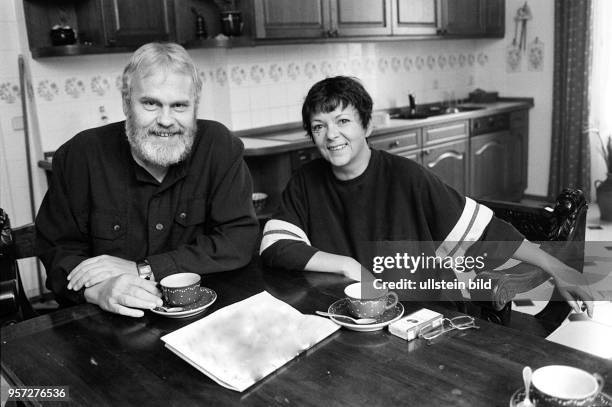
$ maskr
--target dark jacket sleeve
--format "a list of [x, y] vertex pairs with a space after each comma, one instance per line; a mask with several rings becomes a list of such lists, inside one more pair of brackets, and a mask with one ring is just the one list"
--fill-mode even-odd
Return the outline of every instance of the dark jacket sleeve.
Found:
[[227, 133], [211, 155], [211, 169], [214, 182], [208, 208], [202, 208], [210, 222], [210, 233], [198, 235], [193, 243], [183, 244], [168, 252], [147, 256], [157, 280], [176, 272], [194, 272], [200, 274], [218, 272], [240, 268], [248, 264], [254, 252], [259, 232], [259, 226], [252, 203], [252, 182], [249, 170], [243, 158], [244, 147], [239, 139], [231, 136], [226, 128], [219, 125], [212, 130]]
[[266, 225], [264, 229], [260, 251], [262, 262], [268, 266], [294, 270], [303, 270], [310, 259], [318, 250], [305, 241], [308, 237], [307, 219], [308, 215], [307, 201], [305, 197], [305, 189], [302, 175], [299, 171], [291, 179], [283, 192], [279, 211]]
[[[63, 305], [74, 303], [84, 302], [83, 289], [77, 292], [66, 289], [67, 281], [66, 276], [79, 264], [90, 256], [90, 246], [88, 238], [85, 232], [88, 208], [75, 206], [75, 201], [69, 197], [73, 195], [87, 196], [87, 183], [81, 184], [78, 180], [87, 179], [87, 168], [81, 167], [75, 162], [71, 163], [65, 158], [69, 153], [70, 143], [60, 148], [54, 155], [52, 166], [53, 170], [48, 191], [45, 196], [36, 218], [37, 240], [37, 253], [45, 268], [47, 275], [46, 285], [56, 296], [57, 301]], [[68, 174], [79, 174], [69, 179]], [[69, 168], [70, 165], [81, 168]]]

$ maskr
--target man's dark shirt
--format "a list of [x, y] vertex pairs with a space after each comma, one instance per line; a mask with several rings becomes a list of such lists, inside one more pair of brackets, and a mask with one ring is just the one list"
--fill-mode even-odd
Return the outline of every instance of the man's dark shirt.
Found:
[[251, 200], [252, 186], [250, 175], [242, 155], [244, 146], [221, 123], [198, 119], [197, 131], [191, 155], [184, 161], [170, 167], [161, 184], [133, 159], [125, 132], [125, 122], [120, 122], [82, 132], [60, 147], [54, 155], [52, 180], [37, 217], [38, 253], [47, 271], [47, 287], [57, 295], [62, 303], [84, 301], [83, 294], [67, 290], [66, 275], [86, 258], [106, 254], [134, 261], [147, 256], [157, 281], [165, 276], [179, 272], [210, 273], [239, 268], [249, 263], [259, 231]]

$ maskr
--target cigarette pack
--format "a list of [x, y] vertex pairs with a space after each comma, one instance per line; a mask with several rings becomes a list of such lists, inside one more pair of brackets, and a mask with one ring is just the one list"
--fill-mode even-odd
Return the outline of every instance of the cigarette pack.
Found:
[[443, 319], [443, 315], [437, 312], [424, 308], [412, 313], [389, 325], [389, 329], [390, 333], [406, 340], [410, 341], [418, 337], [419, 333], [423, 330], [433, 328], [441, 325]]

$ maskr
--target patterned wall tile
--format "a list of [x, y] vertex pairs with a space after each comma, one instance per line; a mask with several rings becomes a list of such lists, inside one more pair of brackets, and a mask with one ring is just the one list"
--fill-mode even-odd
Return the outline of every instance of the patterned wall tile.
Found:
[[476, 59], [474, 54], [473, 53], [469, 53], [467, 57], [468, 66], [473, 67]]
[[448, 57], [448, 64], [449, 68], [454, 69], [457, 67], [457, 55], [453, 54], [450, 54]]
[[223, 67], [218, 67], [215, 72], [216, 82], [218, 85], [223, 86], [227, 83], [227, 72], [225, 68]]
[[247, 76], [245, 68], [241, 66], [233, 66], [231, 69], [230, 74], [230, 78], [232, 86], [233, 85], [240, 86], [244, 84], [246, 82]]
[[482, 52], [478, 54], [477, 59], [479, 65], [481, 66], [485, 66], [488, 62], [488, 56], [486, 53], [482, 53]]
[[388, 59], [384, 57], [380, 57], [378, 60], [377, 65], [379, 75], [380, 74], [385, 74], [389, 69], [389, 61]]
[[462, 68], [466, 66], [467, 62], [467, 57], [465, 54], [461, 53], [458, 58], [458, 63], [460, 68]]
[[413, 68], [413, 61], [412, 57], [408, 56], [405, 56], [403, 60], [403, 66], [404, 70], [408, 72], [412, 70]]
[[262, 81], [265, 77], [265, 72], [264, 67], [258, 64], [256, 64], [251, 66], [250, 71], [250, 79], [253, 83], [258, 84], [262, 82]]
[[333, 75], [333, 68], [332, 63], [327, 60], [325, 60], [320, 63], [320, 72], [324, 77], [328, 77]]
[[91, 91], [95, 94], [99, 96], [103, 96], [109, 92], [110, 88], [110, 84], [107, 78], [97, 75], [92, 78], [90, 84]]
[[304, 68], [304, 72], [305, 76], [309, 79], [314, 79], [314, 78], [317, 74], [318, 70], [316, 65], [313, 61], [309, 61], [305, 63]]
[[432, 55], [428, 55], [426, 61], [426, 65], [428, 69], [428, 70], [432, 70], [435, 68], [436, 64], [436, 60], [434, 56]]
[[286, 69], [288, 78], [293, 81], [299, 80], [301, 77], [301, 72], [300, 65], [296, 62], [290, 62], [287, 67]]
[[85, 92], [85, 86], [83, 80], [74, 77], [66, 79], [64, 85], [64, 89], [65, 93], [73, 98], [78, 98], [82, 96]]
[[0, 100], [1, 100], [9, 104], [15, 103], [20, 96], [20, 89], [18, 84], [9, 82], [0, 83]]
[[438, 67], [442, 70], [444, 70], [447, 66], [448, 60], [446, 56], [442, 54], [438, 56], [437, 61]]
[[47, 101], [51, 101], [55, 99], [59, 94], [59, 87], [55, 82], [47, 80], [41, 80], [37, 86], [36, 95], [43, 99]]
[[334, 74], [339, 75], [345, 75], [349, 73], [346, 61], [343, 59], [335, 61], [335, 67]]
[[391, 69], [394, 73], [398, 73], [402, 67], [402, 62], [400, 58], [396, 56], [395, 56], [391, 58]]
[[425, 60], [422, 55], [421, 57], [420, 55], [415, 58], [415, 65], [416, 69], [420, 71], [424, 69], [425, 64]]
[[270, 79], [274, 82], [279, 82], [283, 77], [283, 69], [281, 65], [276, 63], [272, 63], [268, 69], [268, 75]]

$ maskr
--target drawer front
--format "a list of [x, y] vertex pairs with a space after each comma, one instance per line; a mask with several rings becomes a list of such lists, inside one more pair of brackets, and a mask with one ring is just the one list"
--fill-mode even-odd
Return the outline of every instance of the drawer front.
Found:
[[495, 132], [509, 129], [510, 115], [506, 113], [502, 113], [504, 114], [499, 114], [477, 118], [472, 120], [472, 130], [471, 135], [473, 136]]
[[426, 127], [424, 130], [424, 137], [423, 144], [426, 146], [456, 139], [467, 138], [468, 136], [468, 121], [458, 121], [434, 126]]
[[405, 133], [400, 133], [370, 138], [369, 141], [370, 146], [374, 149], [388, 151], [392, 153], [396, 150], [405, 150], [419, 147], [420, 130], [416, 129]]

